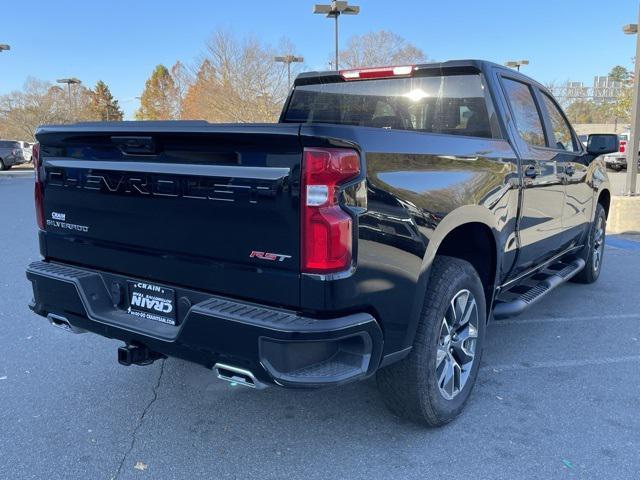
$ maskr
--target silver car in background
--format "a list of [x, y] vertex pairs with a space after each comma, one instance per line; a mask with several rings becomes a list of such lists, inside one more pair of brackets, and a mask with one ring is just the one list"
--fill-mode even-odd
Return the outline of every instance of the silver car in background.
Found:
[[[32, 149], [32, 145], [27, 142], [8, 140], [0, 140], [0, 170], [9, 170], [12, 166], [25, 163], [31, 159]], [[24, 144], [30, 146], [25, 148]]]

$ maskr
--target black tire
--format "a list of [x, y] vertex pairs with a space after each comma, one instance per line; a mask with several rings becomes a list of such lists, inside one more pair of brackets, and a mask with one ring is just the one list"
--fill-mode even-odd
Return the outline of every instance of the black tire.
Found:
[[[481, 358], [486, 328], [486, 306], [485, 295], [482, 283], [476, 271], [469, 262], [455, 258], [438, 255], [433, 263], [428, 287], [412, 350], [406, 358], [380, 370], [377, 374], [378, 387], [388, 408], [397, 415], [423, 425], [434, 427], [444, 425], [458, 416], [465, 406], [475, 383]], [[447, 345], [441, 337], [451, 311], [452, 303], [463, 290], [471, 293], [467, 300], [474, 298], [477, 312], [472, 318], [477, 322], [473, 359], [466, 370], [459, 368], [460, 372], [459, 378], [466, 374], [466, 380], [451, 398], [446, 398], [439, 380], [437, 361], [445, 362], [443, 354], [447, 349], [452, 353], [445, 355], [453, 359], [459, 351], [448, 346], [455, 346], [452, 340], [460, 341], [454, 333]], [[453, 368], [453, 383], [455, 383], [455, 368]], [[444, 388], [448, 390], [448, 382]]]
[[591, 225], [586, 243], [584, 247], [578, 256], [585, 261], [585, 268], [570, 280], [577, 283], [589, 284], [594, 283], [599, 278], [602, 268], [604, 256], [604, 249], [606, 237], [606, 213], [602, 205], [598, 203], [595, 210], [594, 220]]
[[6, 165], [2, 159], [0, 159], [0, 171], [4, 171], [9, 169], [10, 167]]

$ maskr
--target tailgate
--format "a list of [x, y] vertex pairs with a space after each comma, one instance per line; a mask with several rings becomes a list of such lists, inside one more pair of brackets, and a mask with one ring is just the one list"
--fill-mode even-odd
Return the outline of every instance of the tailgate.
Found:
[[41, 247], [46, 258], [128, 275], [139, 278], [285, 306], [299, 306], [300, 225], [299, 194], [301, 150], [297, 125], [213, 125], [203, 122], [123, 122], [118, 124], [82, 124], [64, 127], [42, 127], [37, 135], [41, 148], [45, 225]]

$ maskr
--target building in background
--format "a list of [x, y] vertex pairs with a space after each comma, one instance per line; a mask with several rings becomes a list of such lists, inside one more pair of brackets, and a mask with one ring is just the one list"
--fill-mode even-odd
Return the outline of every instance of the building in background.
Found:
[[615, 80], [608, 76], [594, 76], [593, 83], [591, 87], [585, 85], [584, 82], [574, 81], [570, 81], [558, 86], [552, 86], [551, 89], [555, 96], [569, 103], [580, 100], [592, 101], [599, 105], [604, 103], [615, 102], [622, 92], [623, 86], [622, 82]]
[[594, 101], [598, 104], [606, 102], [614, 102], [620, 95], [623, 87], [622, 82], [614, 80], [610, 77], [606, 76], [595, 76], [593, 81], [592, 96]]

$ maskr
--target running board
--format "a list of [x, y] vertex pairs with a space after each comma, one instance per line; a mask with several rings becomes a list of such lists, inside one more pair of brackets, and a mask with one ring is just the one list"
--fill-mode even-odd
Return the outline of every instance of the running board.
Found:
[[502, 293], [494, 305], [493, 316], [496, 319], [502, 319], [519, 315], [529, 307], [543, 298], [557, 287], [569, 280], [581, 271], [585, 266], [585, 261], [582, 259], [576, 259], [570, 262], [559, 262], [549, 265], [548, 267], [525, 280], [521, 283]]

